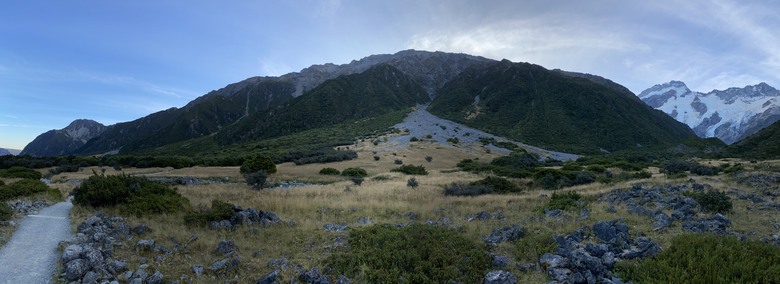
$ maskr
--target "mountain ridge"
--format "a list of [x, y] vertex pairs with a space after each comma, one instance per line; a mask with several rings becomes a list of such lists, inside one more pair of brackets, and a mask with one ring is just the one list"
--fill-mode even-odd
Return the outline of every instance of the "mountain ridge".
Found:
[[763, 82], [755, 85], [751, 85], [740, 88], [734, 87], [723, 90], [714, 90], [707, 93], [692, 91], [682, 81], [672, 81], [656, 85], [641, 92], [638, 97], [653, 108], [663, 111], [677, 120], [691, 127], [698, 136], [703, 138], [716, 137], [728, 144], [732, 144], [753, 134], [780, 119], [780, 91]]
[[44, 156], [55, 156], [71, 154], [92, 139], [102, 134], [107, 128], [106, 126], [93, 120], [85, 119], [77, 119], [64, 128], [57, 130], [50, 130], [40, 135], [23, 148], [19, 155]]

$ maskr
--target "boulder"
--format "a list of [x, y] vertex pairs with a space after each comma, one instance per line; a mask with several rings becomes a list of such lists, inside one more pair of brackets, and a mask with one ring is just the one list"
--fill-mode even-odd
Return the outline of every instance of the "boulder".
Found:
[[81, 245], [77, 244], [71, 244], [63, 250], [62, 259], [62, 263], [66, 263], [74, 259], [76, 259], [80, 257], [83, 252], [83, 248]]
[[277, 270], [272, 271], [272, 272], [265, 275], [259, 279], [256, 283], [257, 284], [280, 284], [280, 282], [278, 279], [279, 271]]
[[64, 275], [66, 280], [73, 281], [80, 279], [90, 268], [85, 260], [81, 259], [75, 259], [70, 261], [65, 264]]
[[517, 283], [517, 279], [515, 275], [510, 272], [502, 270], [494, 270], [489, 272], [485, 275], [484, 282], [486, 284], [513, 284]]
[[231, 240], [221, 240], [218, 245], [216, 249], [216, 252], [221, 255], [230, 255], [235, 253], [237, 249], [235, 243]]

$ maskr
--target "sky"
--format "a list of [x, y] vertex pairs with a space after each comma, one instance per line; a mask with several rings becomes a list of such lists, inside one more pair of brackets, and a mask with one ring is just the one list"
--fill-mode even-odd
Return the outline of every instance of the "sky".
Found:
[[156, 111], [182, 106], [205, 93], [253, 76], [276, 76], [324, 63], [342, 64], [374, 54], [394, 53], [406, 49], [467, 53], [494, 59], [533, 63], [541, 66], [598, 75], [622, 84], [637, 94], [651, 86], [673, 80], [684, 81], [691, 90], [703, 92], [764, 83], [780, 87], [780, 1], [697, 0], [683, 1], [644, 1], [598, 0], [591, 1], [523, 0], [464, 1], [458, 0], [412, 0], [188, 1], [160, 0], [113, 1], [97, 0], [61, 1], [5, 1], [0, 8], [0, 148], [21, 149], [43, 131], [65, 128], [73, 119], [88, 118], [108, 125], [140, 118]]

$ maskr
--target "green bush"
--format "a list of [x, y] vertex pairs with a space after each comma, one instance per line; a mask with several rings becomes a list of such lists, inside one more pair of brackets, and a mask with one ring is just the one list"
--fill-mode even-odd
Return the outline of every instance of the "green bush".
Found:
[[392, 170], [394, 172], [399, 172], [410, 175], [427, 175], [428, 173], [425, 168], [424, 166], [403, 165], [399, 167]]
[[121, 211], [139, 216], [149, 214], [170, 213], [186, 209], [189, 205], [188, 200], [180, 195], [176, 190], [161, 183], [153, 182], [141, 177], [123, 175], [108, 176], [95, 174], [85, 181], [73, 191], [74, 203], [82, 206], [101, 207], [117, 207]]
[[493, 189], [489, 187], [482, 185], [472, 185], [455, 182], [451, 184], [444, 186], [444, 196], [476, 196], [485, 194], [489, 194], [493, 193]]
[[7, 221], [12, 219], [14, 214], [13, 210], [10, 206], [10, 205], [5, 202], [0, 202], [0, 221]]
[[342, 176], [357, 177], [365, 177], [369, 174], [363, 169], [358, 167], [353, 167], [355, 168], [348, 168], [344, 169], [341, 173]]
[[519, 192], [522, 190], [513, 183], [505, 178], [499, 177], [489, 176], [481, 180], [475, 181], [470, 183], [471, 186], [485, 186], [491, 188], [493, 192], [500, 193], [506, 193]]
[[42, 174], [36, 170], [18, 166], [14, 166], [4, 170], [0, 170], [0, 177], [7, 178], [14, 178], [31, 179], [36, 180], [42, 178]]
[[706, 192], [685, 191], [684, 195], [694, 198], [702, 207], [703, 211], [724, 213], [729, 212], [732, 210], [733, 205], [729, 196], [725, 192], [716, 190], [710, 190]]
[[320, 175], [340, 175], [341, 173], [340, 171], [334, 168], [327, 167], [322, 169], [319, 172]]
[[618, 264], [616, 270], [623, 280], [630, 280], [636, 283], [780, 283], [780, 247], [756, 241], [741, 241], [731, 236], [717, 236], [709, 234], [686, 234], [673, 237], [669, 247], [656, 256], [639, 262], [623, 262]]
[[333, 255], [325, 261], [338, 274], [344, 274], [357, 282], [376, 283], [448, 283], [452, 282], [471, 283], [481, 283], [490, 264], [487, 249], [484, 243], [478, 242], [465, 237], [461, 233], [440, 227], [418, 224], [414, 224], [402, 228], [386, 225], [376, 225], [351, 231], [348, 243], [349, 247], [348, 251]]
[[552, 253], [558, 246], [554, 240], [552, 234], [548, 233], [544, 233], [540, 234], [528, 234], [515, 241], [515, 255], [518, 260], [525, 262], [537, 262], [541, 256], [547, 253]]
[[251, 186], [254, 189], [258, 190], [263, 188], [266, 187], [266, 183], [268, 176], [268, 174], [263, 171], [259, 171], [259, 172], [250, 173], [245, 175], [244, 174], [247, 185]]
[[447, 138], [447, 140], [446, 141], [453, 144], [458, 144], [460, 142], [458, 138], [456, 137], [450, 137], [452, 138]]
[[582, 196], [578, 193], [574, 191], [567, 191], [561, 193], [553, 192], [549, 202], [545, 207], [545, 209], [552, 210], [558, 209], [561, 210], [569, 210], [578, 208], [582, 207], [583, 203]]
[[8, 185], [0, 186], [0, 201], [6, 201], [15, 198], [29, 196], [42, 193], [44, 194], [54, 201], [62, 199], [61, 193], [57, 190], [51, 188], [44, 183], [38, 180], [28, 179], [23, 179]]
[[645, 171], [640, 171], [633, 174], [633, 176], [634, 178], [639, 179], [651, 178], [652, 177], [652, 173]]
[[185, 224], [193, 226], [207, 226], [210, 222], [214, 221], [229, 220], [235, 213], [232, 204], [215, 199], [213, 200], [210, 208], [206, 207], [201, 207], [189, 213], [184, 216]]
[[414, 189], [419, 186], [419, 182], [413, 177], [411, 177], [407, 182], [407, 186], [412, 188], [413, 189]]
[[256, 172], [263, 171], [269, 174], [272, 174], [277, 172], [276, 166], [272, 159], [269, 157], [261, 155], [258, 155], [251, 158], [246, 159], [240, 168], [240, 174], [247, 174]]
[[456, 166], [462, 170], [463, 171], [475, 173], [490, 171], [491, 169], [490, 165], [477, 161], [470, 159], [465, 159], [458, 162]]

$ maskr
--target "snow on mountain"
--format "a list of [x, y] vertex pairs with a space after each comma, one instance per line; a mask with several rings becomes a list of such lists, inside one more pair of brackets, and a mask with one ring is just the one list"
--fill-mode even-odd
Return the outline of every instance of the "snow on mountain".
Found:
[[708, 93], [703, 93], [692, 91], [682, 82], [672, 81], [667, 83], [656, 85], [640, 93], [639, 98], [652, 107], [663, 111], [679, 121], [688, 125], [699, 137], [716, 137], [728, 144], [736, 142], [780, 120], [780, 91], [764, 83], [742, 88], [731, 88], [724, 90], [714, 90]]

